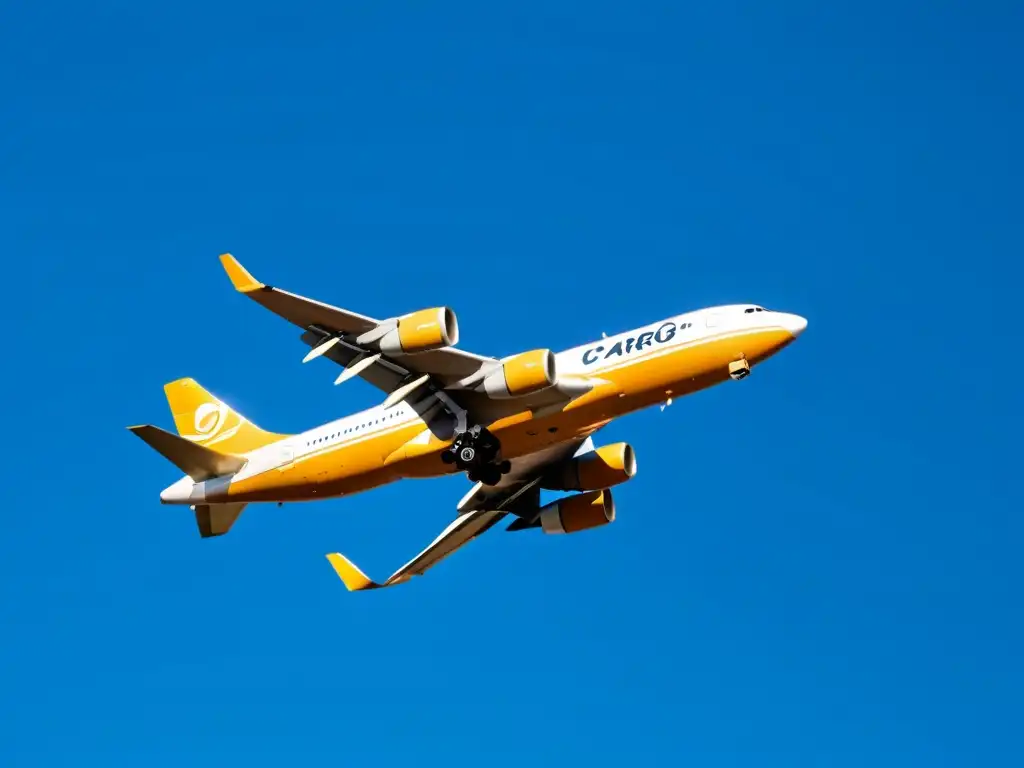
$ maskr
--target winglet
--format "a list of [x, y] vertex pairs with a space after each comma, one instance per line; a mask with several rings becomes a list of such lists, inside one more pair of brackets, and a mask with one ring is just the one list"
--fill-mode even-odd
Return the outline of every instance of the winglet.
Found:
[[358, 591], [379, 588], [384, 586], [373, 581], [349, 560], [339, 553], [333, 553], [326, 556], [332, 566], [349, 591]]
[[227, 274], [237, 291], [247, 293], [262, 289], [264, 285], [258, 281], [229, 253], [225, 253], [220, 256], [221, 263]]

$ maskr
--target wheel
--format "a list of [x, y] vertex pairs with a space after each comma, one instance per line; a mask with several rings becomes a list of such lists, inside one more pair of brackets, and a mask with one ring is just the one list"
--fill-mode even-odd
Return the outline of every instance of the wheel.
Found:
[[441, 453], [441, 459], [443, 463], [447, 464], [451, 464], [455, 462], [455, 456], [453, 452], [449, 450], [446, 450]]
[[467, 472], [467, 477], [469, 481], [475, 483], [479, 481], [479, 477], [476, 472], [472, 471]]
[[462, 462], [466, 464], [472, 463], [476, 457], [476, 450], [471, 446], [464, 446], [459, 453], [459, 457]]
[[511, 462], [508, 460], [504, 460], [499, 464], [499, 469], [502, 474], [506, 474], [511, 471]]
[[500, 442], [488, 431], [483, 431], [474, 443], [478, 451], [479, 456], [481, 463], [491, 463], [498, 455], [500, 448]]
[[481, 471], [480, 481], [487, 485], [495, 485], [501, 481], [501, 473], [499, 468], [494, 466], [487, 466]]

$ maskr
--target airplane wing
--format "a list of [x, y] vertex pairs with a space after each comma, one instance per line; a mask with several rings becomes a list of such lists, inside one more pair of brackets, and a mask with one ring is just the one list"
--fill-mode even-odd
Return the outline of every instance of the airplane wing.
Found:
[[559, 385], [515, 400], [494, 399], [480, 390], [479, 383], [492, 371], [502, 365], [502, 360], [469, 352], [450, 346], [413, 354], [384, 352], [380, 342], [395, 326], [397, 318], [380, 320], [297, 295], [258, 281], [230, 254], [222, 254], [221, 262], [236, 290], [304, 330], [300, 339], [311, 348], [303, 362], [322, 356], [344, 368], [336, 380], [336, 385], [357, 376], [388, 394], [385, 404], [397, 402], [420, 388], [429, 393], [453, 414], [461, 413], [480, 423], [487, 423], [524, 409], [540, 412], [549, 408], [558, 409], [603, 382], [596, 379], [563, 376]]
[[358, 591], [392, 586], [407, 581], [417, 575], [421, 575], [457, 549], [488, 529], [502, 518], [506, 513], [499, 511], [482, 510], [457, 517], [430, 545], [383, 582], [375, 582], [349, 560], [339, 553], [328, 554], [327, 558], [349, 591]]
[[484, 367], [500, 365], [498, 360], [451, 347], [410, 355], [387, 355], [359, 341], [360, 337], [373, 339], [376, 333], [385, 328], [388, 322], [373, 318], [295, 294], [258, 281], [230, 254], [222, 254], [221, 262], [236, 290], [304, 330], [302, 340], [314, 349], [333, 337], [339, 340], [321, 353], [346, 368], [375, 356], [374, 364], [360, 369], [357, 374], [375, 386], [389, 393], [395, 390], [412, 374], [430, 374], [444, 387], [478, 373]]
[[388, 587], [403, 583], [415, 576], [420, 576], [454, 552], [499, 522], [508, 514], [513, 514], [525, 522], [532, 522], [540, 507], [539, 482], [547, 468], [568, 458], [593, 449], [592, 439], [588, 437], [559, 444], [540, 452], [512, 461], [512, 470], [495, 486], [486, 486], [479, 483], [463, 498], [458, 507], [458, 515], [428, 547], [382, 582], [374, 581], [342, 554], [336, 552], [327, 555], [328, 560], [349, 591], [358, 591]]

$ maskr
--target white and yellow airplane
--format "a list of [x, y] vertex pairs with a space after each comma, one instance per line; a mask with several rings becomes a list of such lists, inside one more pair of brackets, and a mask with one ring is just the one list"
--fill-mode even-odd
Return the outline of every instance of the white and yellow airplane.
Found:
[[[591, 435], [615, 418], [725, 381], [745, 378], [754, 366], [788, 345], [807, 327], [804, 318], [751, 305], [720, 306], [684, 314], [558, 353], [542, 348], [499, 359], [459, 350], [457, 316], [447, 307], [428, 309], [381, 321], [257, 282], [229, 253], [220, 259], [236, 290], [303, 329], [302, 340], [311, 348], [303, 362], [323, 357], [343, 367], [336, 384], [358, 376], [387, 393], [381, 405], [295, 435], [267, 433], [188, 378], [164, 386], [178, 435], [147, 424], [129, 429], [187, 474], [160, 493], [162, 503], [192, 506], [203, 538], [227, 533], [247, 503], [303, 501], [346, 496], [399, 480], [466, 472], [475, 485], [458, 504], [455, 520], [424, 550], [381, 583], [374, 582], [338, 552], [326, 556], [349, 590], [393, 586], [421, 574], [510, 514], [515, 518], [507, 530], [539, 528], [546, 533], [573, 533], [613, 522], [616, 511], [610, 488], [635, 476], [637, 465], [633, 448], [625, 442], [595, 448]], [[577, 492], [542, 507], [541, 489]]]

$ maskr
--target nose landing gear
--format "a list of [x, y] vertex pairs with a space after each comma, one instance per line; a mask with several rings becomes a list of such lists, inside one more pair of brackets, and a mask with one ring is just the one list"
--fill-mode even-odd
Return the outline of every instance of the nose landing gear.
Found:
[[496, 437], [486, 429], [478, 425], [456, 435], [451, 446], [442, 453], [441, 457], [445, 464], [455, 464], [459, 469], [467, 472], [469, 479], [473, 482], [482, 482], [486, 485], [496, 485], [500, 480], [502, 475], [510, 471], [512, 465], [506, 460], [500, 460], [500, 443]]

